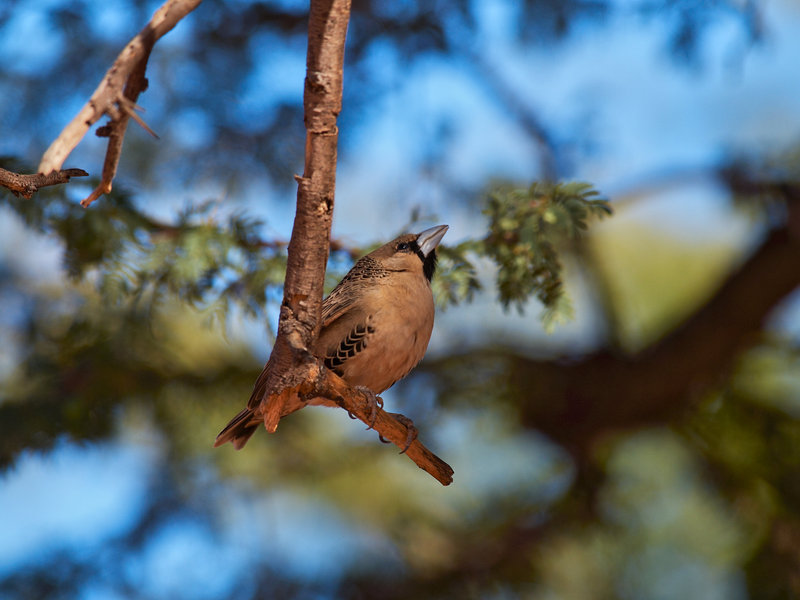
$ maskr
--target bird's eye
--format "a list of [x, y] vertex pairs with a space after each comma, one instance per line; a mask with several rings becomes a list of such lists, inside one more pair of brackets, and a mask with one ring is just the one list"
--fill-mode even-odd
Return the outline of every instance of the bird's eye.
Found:
[[407, 250], [411, 247], [410, 246], [407, 242], [402, 242], [397, 245], [397, 250], [400, 251]]

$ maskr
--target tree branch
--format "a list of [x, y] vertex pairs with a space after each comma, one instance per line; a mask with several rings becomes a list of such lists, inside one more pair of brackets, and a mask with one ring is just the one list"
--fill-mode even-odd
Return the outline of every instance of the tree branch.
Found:
[[[91, 126], [106, 114], [112, 119], [108, 125], [98, 130], [98, 136], [109, 136], [109, 141], [100, 184], [81, 204], [85, 207], [105, 193], [110, 192], [121, 153], [121, 149], [128, 122], [134, 109], [137, 98], [147, 87], [145, 72], [151, 50], [160, 38], [174, 28], [176, 24], [199, 5], [202, 0], [167, 0], [154, 14], [150, 21], [125, 47], [114, 62], [87, 103], [52, 143], [43, 156], [39, 166], [39, 172], [45, 174], [60, 170], [65, 160], [83, 138]], [[143, 125], [146, 130], [153, 132]]]
[[363, 392], [355, 390], [342, 379], [315, 360], [309, 373], [309, 379], [316, 381], [312, 395], [326, 397], [335, 401], [343, 408], [379, 433], [381, 437], [404, 449], [404, 453], [422, 469], [446, 486], [452, 483], [454, 471], [449, 465], [433, 453], [416, 438], [407, 447], [408, 431], [405, 425], [380, 408], [374, 414], [372, 406]]
[[427, 362], [423, 368], [437, 376], [440, 388], [454, 395], [460, 386], [469, 386], [471, 393], [487, 393], [486, 382], [465, 377], [465, 373], [485, 371], [492, 360], [498, 361], [494, 368], [503, 369], [503, 383], [511, 387], [505, 395], [518, 398], [521, 423], [546, 435], [569, 450], [578, 462], [586, 457], [598, 439], [621, 431], [673, 423], [729, 375], [741, 353], [759, 343], [765, 322], [779, 303], [800, 286], [800, 186], [792, 182], [738, 181], [729, 177], [728, 181], [733, 193], [782, 199], [786, 209], [784, 225], [773, 230], [762, 243], [697, 311], [663, 338], [641, 352], [631, 355], [608, 349], [574, 360], [537, 360], [512, 352], [486, 350]]
[[272, 365], [265, 386], [268, 397], [262, 401], [261, 408], [266, 429], [274, 432], [282, 415], [286, 414], [284, 407], [295, 399], [308, 374], [302, 370], [303, 357], [318, 335], [325, 269], [327, 263], [334, 199], [338, 132], [336, 120], [341, 109], [343, 58], [350, 7], [350, 0], [314, 0], [310, 7], [304, 105], [306, 132], [306, 144], [304, 176], [296, 176], [298, 183], [296, 215], [288, 249], [287, 268], [277, 336], [269, 361]]
[[0, 185], [8, 189], [17, 196], [21, 196], [25, 198], [31, 198], [33, 194], [43, 187], [51, 186], [69, 182], [71, 177], [81, 177], [88, 176], [87, 172], [76, 168], [54, 171], [47, 174], [20, 174], [0, 168]]
[[[320, 396], [332, 400], [375, 429], [385, 438], [402, 447], [406, 446], [407, 428], [380, 408], [376, 412], [373, 423], [373, 412], [365, 397], [324, 367], [308, 352], [319, 334], [324, 278], [330, 244], [330, 234], [334, 203], [338, 135], [337, 118], [341, 110], [344, 54], [346, 35], [350, 13], [350, 0], [311, 0], [309, 18], [307, 69], [304, 94], [305, 125], [307, 130], [304, 175], [295, 177], [298, 183], [296, 215], [288, 248], [287, 268], [277, 336], [266, 369], [265, 391], [257, 409], [268, 432], [275, 432], [281, 417], [302, 407], [307, 399]], [[452, 469], [416, 440], [406, 450], [408, 457], [446, 486], [452, 481]]]
[[600, 435], [617, 430], [670, 422], [727, 374], [742, 351], [756, 343], [765, 320], [777, 304], [800, 285], [800, 229], [796, 225], [800, 201], [789, 202], [789, 216], [786, 227], [774, 231], [743, 265], [726, 281], [705, 305], [670, 334], [645, 351], [633, 356], [622, 356], [606, 352], [597, 354], [575, 364], [544, 363], [520, 358], [515, 363], [513, 379], [519, 387], [526, 390], [522, 418], [526, 425], [541, 431], [569, 448], [586, 448]]

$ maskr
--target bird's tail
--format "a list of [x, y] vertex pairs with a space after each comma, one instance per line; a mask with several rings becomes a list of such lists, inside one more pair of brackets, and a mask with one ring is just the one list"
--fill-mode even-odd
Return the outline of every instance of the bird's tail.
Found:
[[213, 447], [217, 447], [230, 441], [237, 450], [243, 448], [246, 443], [256, 430], [259, 424], [258, 420], [254, 418], [254, 411], [249, 408], [245, 408], [234, 417], [217, 436]]

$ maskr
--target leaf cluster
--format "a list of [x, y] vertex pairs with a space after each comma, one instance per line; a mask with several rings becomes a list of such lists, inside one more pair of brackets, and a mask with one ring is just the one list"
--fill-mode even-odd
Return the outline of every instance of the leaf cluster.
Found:
[[546, 309], [545, 319], [554, 317], [568, 308], [563, 286], [562, 267], [558, 250], [579, 237], [587, 230], [589, 218], [612, 215], [611, 205], [589, 184], [580, 182], [560, 183], [535, 182], [528, 189], [501, 189], [491, 193], [484, 212], [489, 218], [488, 234], [483, 241], [483, 253], [498, 265], [497, 284], [500, 300], [507, 309], [512, 303], [521, 311], [526, 300], [534, 293]]
[[437, 249], [439, 265], [437, 276], [433, 278], [432, 287], [437, 304], [443, 308], [449, 306], [471, 301], [476, 293], [482, 288], [473, 262], [469, 259], [468, 254], [478, 251], [480, 244], [469, 240], [454, 246], [442, 246]]

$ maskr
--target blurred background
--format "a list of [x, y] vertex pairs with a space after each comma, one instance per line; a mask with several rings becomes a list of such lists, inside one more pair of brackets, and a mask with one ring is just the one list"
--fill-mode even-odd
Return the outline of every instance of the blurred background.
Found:
[[[333, 285], [361, 252], [402, 232], [448, 222], [436, 327], [426, 359], [415, 372], [384, 395], [388, 408], [413, 418], [423, 442], [455, 468], [454, 484], [445, 488], [341, 411], [313, 407], [290, 416], [271, 437], [259, 431], [244, 451], [210, 448], [217, 432], [245, 403], [271, 346], [297, 189], [291, 175], [302, 172], [306, 2], [206, 0], [155, 46], [148, 70], [150, 88], [138, 100], [159, 140], [130, 125], [113, 194], [85, 210], [76, 205], [93, 187], [78, 180], [25, 201], [0, 190], [0, 598], [114, 599], [329, 598], [731, 599], [800, 597], [800, 304], [794, 289], [800, 282], [800, 77], [800, 4], [794, 1], [514, 0], [354, 1], [347, 51], [330, 281]], [[90, 95], [124, 44], [147, 22], [159, 3], [130, 0], [5, 0], [0, 6], [0, 149], [3, 167], [33, 173], [44, 150]], [[535, 180], [587, 181], [611, 201], [615, 214], [558, 249], [570, 304], [545, 331], [538, 299], [505, 304], [495, 288], [496, 265], [470, 245], [488, 238], [487, 197], [505, 185], [525, 189]], [[105, 140], [89, 135], [65, 164], [100, 175]]]

